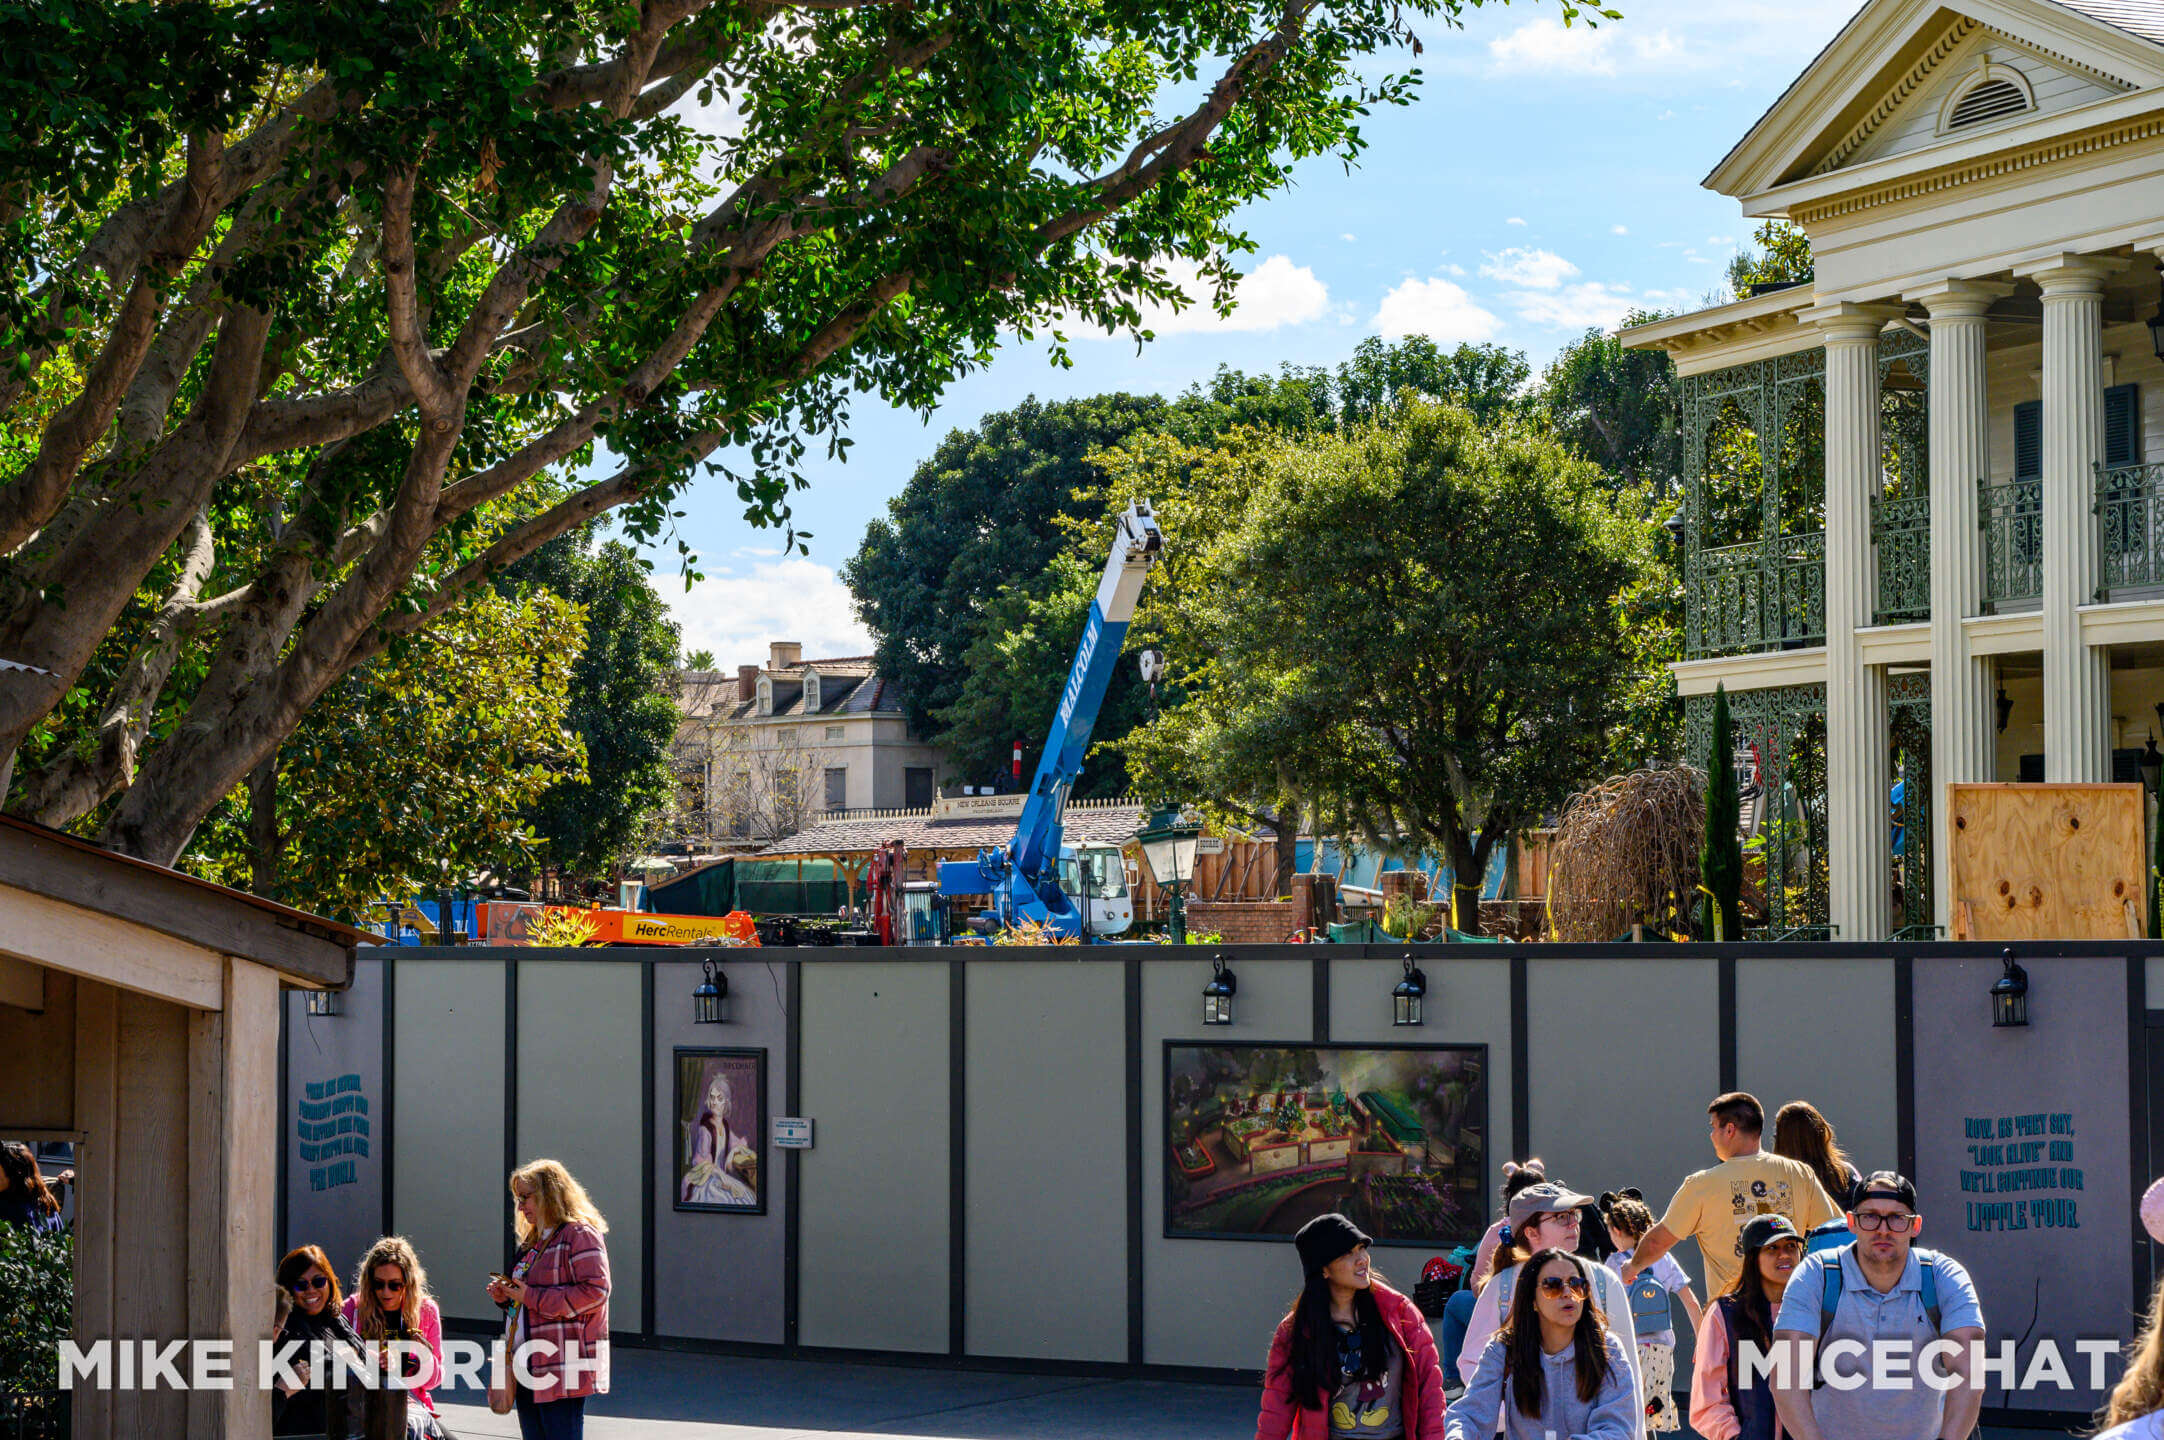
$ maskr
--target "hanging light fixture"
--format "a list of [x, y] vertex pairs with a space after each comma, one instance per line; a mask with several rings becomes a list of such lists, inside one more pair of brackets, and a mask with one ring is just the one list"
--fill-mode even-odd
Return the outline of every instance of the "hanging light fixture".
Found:
[[2153, 350], [2160, 360], [2164, 360], [2164, 301], [2160, 301], [2158, 312], [2147, 322], [2152, 339]]
[[343, 1014], [343, 992], [338, 990], [311, 990], [307, 992], [306, 1013], [311, 1017], [335, 1017]]
[[717, 1024], [725, 1022], [727, 1015], [728, 984], [726, 975], [719, 971], [714, 961], [710, 959], [703, 962], [704, 981], [693, 991], [695, 1024]]
[[2009, 948], [2002, 952], [2002, 975], [1990, 988], [1993, 1028], [2018, 1028], [2028, 1026], [2028, 979], [2025, 969], [2016, 962], [2013, 950]]
[[2138, 761], [2139, 772], [2146, 791], [2153, 797], [2159, 795], [2160, 783], [2164, 783], [2164, 753], [2159, 750], [2154, 732], [2150, 732], [2145, 748]]
[[1227, 967], [1223, 955], [1213, 958], [1213, 978], [1206, 984], [1203, 994], [1204, 1001], [1203, 1024], [1213, 1026], [1228, 1026], [1234, 1023], [1234, 998], [1237, 992], [1237, 976]]
[[2003, 734], [2007, 728], [2013, 708], [2013, 703], [2002, 683], [1997, 688], [1995, 702], [1996, 726], [1998, 732]]
[[1427, 978], [1422, 970], [1415, 965], [1412, 955], [1408, 952], [1403, 959], [1404, 976], [1393, 989], [1393, 1024], [1398, 1027], [1424, 1025], [1423, 1009], [1427, 986]]

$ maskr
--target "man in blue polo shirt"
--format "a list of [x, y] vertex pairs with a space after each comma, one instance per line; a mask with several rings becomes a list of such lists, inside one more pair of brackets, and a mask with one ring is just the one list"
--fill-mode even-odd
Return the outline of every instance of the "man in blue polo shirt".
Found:
[[[1854, 1244], [1808, 1255], [1789, 1280], [1775, 1324], [1776, 1347], [1787, 1351], [1792, 1364], [1772, 1377], [1773, 1394], [1783, 1427], [1792, 1440], [1965, 1440], [1975, 1429], [1983, 1397], [1971, 1371], [1975, 1348], [1986, 1332], [1972, 1280], [1958, 1261], [1913, 1244], [1923, 1225], [1912, 1182], [1889, 1170], [1868, 1176], [1849, 1214]], [[1802, 1365], [1802, 1342], [1816, 1342], [1811, 1366]], [[1952, 1343], [1930, 1358], [1923, 1352], [1939, 1339]]]

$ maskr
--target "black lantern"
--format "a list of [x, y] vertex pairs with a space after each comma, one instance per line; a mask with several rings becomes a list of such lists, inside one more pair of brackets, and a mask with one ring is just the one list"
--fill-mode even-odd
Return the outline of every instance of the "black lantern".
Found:
[[1212, 1026], [1228, 1026], [1234, 1023], [1234, 998], [1237, 992], [1237, 979], [1221, 955], [1213, 959], [1213, 976], [1204, 988], [1204, 1024]]
[[2028, 1026], [2028, 980], [2026, 972], [2015, 960], [2013, 951], [2009, 948], [2002, 953], [2003, 974], [1990, 988], [1993, 1028], [2015, 1028]]
[[343, 992], [336, 990], [311, 990], [307, 992], [306, 1013], [311, 1017], [335, 1017], [343, 1014]]
[[1134, 837], [1155, 882], [1168, 896], [1168, 938], [1171, 944], [1185, 944], [1183, 891], [1192, 878], [1202, 830], [1200, 823], [1186, 816], [1176, 807], [1163, 807], [1147, 818]]
[[1403, 959], [1404, 974], [1393, 990], [1393, 1025], [1398, 1026], [1421, 1026], [1424, 1022], [1423, 1014], [1424, 998], [1427, 992], [1427, 979], [1423, 971], [1416, 966], [1409, 952]]
[[1998, 733], [2004, 733], [2007, 728], [2013, 708], [2013, 703], [2004, 686], [2000, 685], [1997, 689], [1995, 703], [1996, 726]]
[[2145, 749], [2138, 761], [2139, 772], [2145, 788], [2152, 797], [2159, 794], [2160, 783], [2164, 783], [2164, 752], [2159, 751], [2154, 733], [2150, 733]]
[[[1687, 530], [1687, 523], [1684, 517], [1682, 503], [1661, 525], [1678, 556], [1683, 552]], [[1677, 486], [1680, 490], [1680, 482], [1672, 481]]]
[[2153, 350], [2159, 359], [2164, 359], [2164, 302], [2160, 302], [2159, 311], [2147, 322], [2151, 334]]
[[693, 991], [695, 1024], [720, 1024], [726, 1020], [728, 989], [726, 974], [720, 973], [712, 959], [703, 962], [704, 981]]

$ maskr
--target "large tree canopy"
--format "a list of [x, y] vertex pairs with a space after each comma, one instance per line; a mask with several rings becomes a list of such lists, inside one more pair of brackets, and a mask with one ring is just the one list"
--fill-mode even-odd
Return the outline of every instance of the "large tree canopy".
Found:
[[[952, 432], [872, 526], [843, 573], [877, 642], [880, 671], [899, 685], [916, 731], [948, 749], [963, 778], [984, 783], [1005, 775], [1010, 744], [1042, 736], [1064, 681], [1116, 515], [1135, 497], [1155, 498], [1176, 550], [1193, 542], [1162, 507], [1192, 471], [1185, 463], [1138, 472], [1127, 460], [1104, 461], [1126, 444], [1154, 436], [1202, 449], [1243, 428], [1293, 438], [1356, 426], [1385, 413], [1404, 390], [1465, 405], [1485, 420], [1525, 410], [1528, 367], [1522, 354], [1495, 346], [1462, 344], [1448, 351], [1417, 335], [1391, 344], [1371, 336], [1337, 369], [1285, 366], [1276, 377], [1226, 369], [1170, 400], [1116, 393], [1048, 404], [1035, 401], [986, 416], [974, 430]], [[1117, 751], [1104, 749], [1127, 733], [1145, 709], [1130, 670], [1115, 677], [1095, 733], [1101, 752], [1077, 794], [1120, 794], [1129, 774]], [[1161, 608], [1146, 592], [1145, 609]]]
[[1601, 473], [1532, 423], [1510, 418], [1483, 428], [1466, 409], [1416, 402], [1351, 435], [1288, 447], [1269, 461], [1236, 527], [1212, 549], [1201, 643], [1233, 699], [1220, 709], [1231, 727], [1270, 717], [1297, 790], [1312, 797], [1323, 818], [1386, 848], [1446, 854], [1458, 879], [1456, 924], [1477, 930], [1477, 887], [1494, 847], [1555, 806], [1602, 766], [1635, 676], [1637, 656], [1626, 634], [1622, 597], [1644, 569], [1655, 541], [1640, 497], [1615, 497]]
[[1229, 305], [1240, 207], [1281, 187], [1303, 156], [1357, 156], [1366, 109], [1408, 99], [1412, 80], [1375, 57], [1412, 45], [1415, 19], [1455, 13], [1462, 0], [1069, 0], [1021, 7], [968, 0], [267, 0], [250, 6], [117, 0], [108, 4], [0, 3], [10, 55], [0, 70], [0, 347], [0, 655], [41, 668], [0, 678], [0, 764], [15, 768], [9, 807], [164, 862], [330, 688], [397, 638], [421, 632], [485, 577], [612, 508], [635, 539], [660, 537], [689, 475], [722, 464], [754, 519], [785, 524], [806, 445], [839, 446], [851, 394], [922, 408], [1010, 332], [1029, 338], [1068, 320], [1139, 329], [1142, 299], [1175, 300], [1168, 259], [1198, 262]]

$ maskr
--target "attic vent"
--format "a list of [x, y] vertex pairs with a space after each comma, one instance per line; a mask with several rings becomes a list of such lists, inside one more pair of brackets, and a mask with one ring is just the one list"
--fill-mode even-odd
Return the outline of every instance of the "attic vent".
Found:
[[2021, 88], [2007, 80], [1993, 79], [1976, 85], [1965, 93], [1948, 116], [1945, 128], [1952, 130], [1976, 125], [2029, 109], [2028, 97]]

